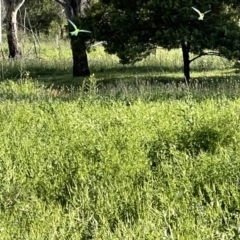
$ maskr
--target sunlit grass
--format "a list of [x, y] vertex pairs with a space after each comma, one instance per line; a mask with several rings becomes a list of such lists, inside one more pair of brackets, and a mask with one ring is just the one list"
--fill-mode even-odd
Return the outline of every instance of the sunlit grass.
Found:
[[[239, 99], [230, 100], [222, 94], [213, 96], [193, 95], [189, 89], [180, 87], [166, 88], [161, 91], [161, 85], [155, 91], [147, 85], [139, 85], [134, 88], [126, 86], [122, 90], [123, 96], [106, 96], [95, 87], [93, 76], [87, 91], [63, 90], [46, 89], [39, 83], [28, 80], [17, 82], [8, 81], [1, 84], [0, 93], [0, 115], [1, 125], [0, 138], [1, 184], [0, 213], [2, 221], [0, 226], [2, 239], [23, 238], [83, 239], [87, 238], [98, 239], [166, 239], [170, 238], [183, 239], [209, 239], [238, 237], [239, 217], [239, 149], [240, 132], [239, 125], [240, 104]], [[149, 100], [150, 95], [155, 93], [155, 99]], [[177, 94], [183, 94], [178, 100]], [[138, 87], [138, 96], [135, 94]]]
[[54, 49], [54, 40], [41, 47], [39, 60], [34, 55], [21, 61], [3, 61], [0, 88], [0, 185], [0, 231], [1, 239], [170, 239], [238, 239], [240, 235], [239, 169], [240, 165], [240, 153], [239, 149], [240, 135], [239, 117], [240, 113], [240, 92], [239, 75], [231, 68], [233, 64], [219, 58], [207, 57], [192, 66], [193, 81], [188, 85], [180, 81], [182, 74], [181, 52], [158, 49], [156, 55], [152, 55], [135, 66], [120, 66], [117, 57], [106, 55], [101, 47], [88, 53], [92, 75], [88, 78], [80, 79], [71, 77], [71, 52], [64, 46], [65, 42], [60, 42], [58, 50]]
[[[34, 45], [34, 41], [25, 41], [23, 47], [23, 60], [17, 61], [12, 61], [6, 60], [1, 63], [1, 79], [15, 79], [22, 78], [25, 72], [29, 72], [30, 77], [36, 78], [48, 84], [54, 84], [58, 82], [64, 83], [68, 86], [71, 81], [75, 85], [80, 85], [82, 80], [77, 81], [72, 79], [72, 58], [69, 40], [58, 39], [58, 43], [54, 37], [50, 37], [47, 39], [40, 38], [40, 43]], [[88, 58], [91, 73], [94, 73], [96, 78], [100, 81], [106, 81], [127, 80], [131, 81], [135, 79], [144, 80], [152, 79], [164, 82], [179, 81], [183, 81], [182, 64], [182, 54], [180, 49], [168, 51], [157, 47], [156, 52], [134, 65], [123, 65], [119, 64], [119, 59], [114, 55], [109, 55], [105, 53], [103, 47], [98, 46], [88, 51]], [[191, 64], [191, 74], [192, 78], [208, 79], [212, 77], [233, 76], [238, 75], [233, 68], [234, 63], [230, 62], [225, 59], [214, 56], [205, 56], [198, 59]], [[7, 45], [3, 43], [3, 53], [7, 56]], [[59, 80], [54, 81], [54, 77]]]

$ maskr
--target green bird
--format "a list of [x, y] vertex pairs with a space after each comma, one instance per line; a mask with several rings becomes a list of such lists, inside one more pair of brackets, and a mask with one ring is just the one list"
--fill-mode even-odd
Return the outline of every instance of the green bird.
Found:
[[199, 14], [199, 16], [198, 20], [203, 20], [205, 14], [211, 11], [212, 10], [205, 11], [207, 12], [202, 13], [197, 9], [193, 7], [191, 8]]
[[91, 33], [91, 31], [80, 29], [78, 29], [74, 23], [70, 20], [68, 18], [68, 20], [72, 26], [73, 26], [75, 30], [71, 32], [70, 31], [71, 36], [77, 36], [79, 32], [90, 33]]

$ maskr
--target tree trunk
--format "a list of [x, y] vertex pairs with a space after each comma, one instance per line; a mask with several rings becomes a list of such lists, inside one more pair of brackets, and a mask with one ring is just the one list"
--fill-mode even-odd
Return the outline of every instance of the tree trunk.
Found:
[[190, 47], [190, 43], [188, 42], [182, 41], [181, 45], [182, 49], [183, 58], [184, 68], [183, 66], [184, 75], [186, 82], [189, 83], [190, 79], [190, 62], [189, 55]]
[[86, 46], [84, 41], [80, 41], [78, 37], [72, 36], [71, 39], [71, 44], [73, 60], [73, 77], [86, 76], [90, 76], [90, 71], [89, 69], [87, 56], [86, 51]]
[[14, 12], [10, 12], [8, 16], [7, 31], [7, 38], [9, 50], [9, 58], [17, 58], [21, 57], [21, 52], [19, 43], [17, 33], [16, 15], [16, 13]]
[[[71, 39], [71, 45], [73, 61], [73, 77], [75, 77], [90, 76], [90, 72], [88, 64], [85, 41], [84, 41], [78, 36], [72, 36]], [[89, 0], [55, 0], [57, 2], [62, 5], [65, 11], [66, 17], [68, 19], [73, 20], [73, 19], [78, 17], [79, 16], [84, 16], [84, 12], [87, 7], [89, 6]]]
[[25, 0], [15, 0], [9, 1], [11, 0], [5, 0], [4, 2], [6, 6], [7, 14], [6, 12], [7, 28], [7, 38], [9, 50], [9, 58], [17, 58], [21, 57], [21, 52], [17, 34], [17, 29], [18, 31], [17, 24], [17, 13], [20, 7], [21, 7]]

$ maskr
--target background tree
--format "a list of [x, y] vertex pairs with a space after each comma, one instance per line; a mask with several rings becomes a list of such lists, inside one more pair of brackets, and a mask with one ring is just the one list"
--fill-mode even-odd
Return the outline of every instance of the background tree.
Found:
[[[71, 45], [73, 60], [73, 75], [74, 77], [83, 76], [89, 76], [90, 74], [86, 50], [86, 41], [89, 37], [88, 34], [80, 34], [76, 37], [77, 36], [71, 36]], [[66, 17], [68, 19], [72, 20], [77, 26], [81, 26], [81, 28], [86, 29], [84, 26], [83, 21], [82, 21], [85, 17], [85, 11], [90, 8], [91, 2], [93, 1], [89, 0], [55, 0], [57, 3], [61, 4], [65, 11]]]
[[17, 14], [20, 8], [23, 4], [25, 0], [4, 0], [5, 7], [6, 11], [6, 20], [7, 38], [9, 50], [9, 57], [12, 58], [16, 58], [21, 57], [21, 52], [19, 43], [18, 38], [17, 32], [18, 28], [17, 23]]
[[53, 22], [57, 23], [60, 27], [63, 22], [62, 11], [62, 7], [53, 0], [49, 1], [50, 0], [25, 0], [24, 4], [20, 10], [20, 14], [18, 16], [18, 22], [20, 22], [22, 27], [26, 27], [29, 29], [33, 28], [32, 29], [35, 33], [39, 34], [40, 32], [45, 34], [49, 34], [51, 30], [52, 24]]
[[[240, 30], [236, 20], [237, 17], [235, 9], [239, 4], [239, 0], [230, 0], [226, 1], [214, 0], [200, 0], [190, 1], [178, 0], [174, 1], [164, 0], [160, 1], [156, 0], [150, 0], [146, 1], [142, 0], [101, 0], [93, 5], [89, 14], [88, 19], [91, 23], [94, 29], [94, 37], [98, 40], [107, 40], [109, 44], [105, 47], [107, 52], [117, 54], [123, 64], [137, 61], [148, 55], [157, 45], [167, 49], [181, 48], [183, 56], [184, 74], [186, 80], [190, 81], [190, 63], [200, 57], [206, 55], [215, 55], [224, 56], [229, 59], [238, 58], [240, 54]], [[211, 9], [211, 12], [206, 15], [203, 21], [198, 20], [198, 15], [191, 7], [193, 6], [204, 12]], [[190, 53], [196, 54], [191, 60]]]

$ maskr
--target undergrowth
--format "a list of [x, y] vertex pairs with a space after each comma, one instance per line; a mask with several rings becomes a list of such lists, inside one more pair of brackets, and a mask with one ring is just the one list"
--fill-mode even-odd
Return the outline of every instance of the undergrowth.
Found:
[[[88, 52], [89, 64], [92, 73], [89, 78], [70, 78], [72, 65], [69, 43], [61, 39], [57, 45], [49, 38], [47, 43], [41, 43], [35, 50], [30, 44], [23, 47], [24, 58], [19, 61], [6, 60], [1, 62], [0, 103], [0, 216], [2, 220], [0, 224], [1, 239], [167, 239], [239, 239], [240, 235], [240, 187], [239, 173], [240, 161], [239, 141], [240, 92], [239, 75], [232, 68], [234, 64], [221, 58], [211, 57], [201, 58], [191, 64], [193, 80], [187, 85], [182, 82], [182, 58], [179, 50], [167, 51], [160, 49], [147, 58], [135, 65], [119, 66], [117, 56], [109, 56], [99, 47]], [[3, 54], [7, 48], [3, 46]]]
[[[17, 81], [7, 81], [0, 84], [0, 135], [1, 139], [0, 144], [0, 214], [1, 218], [0, 229], [2, 239], [190, 239], [239, 239], [239, 214], [240, 207], [239, 196], [239, 152], [240, 131], [239, 127], [240, 105], [239, 99], [223, 93], [210, 96], [211, 89], [179, 85], [170, 86], [141, 84], [131, 85], [121, 85], [108, 92], [106, 88], [99, 88], [93, 74], [80, 89], [60, 89], [46, 88], [40, 82], [29, 79]], [[218, 87], [224, 89], [225, 85]]]

